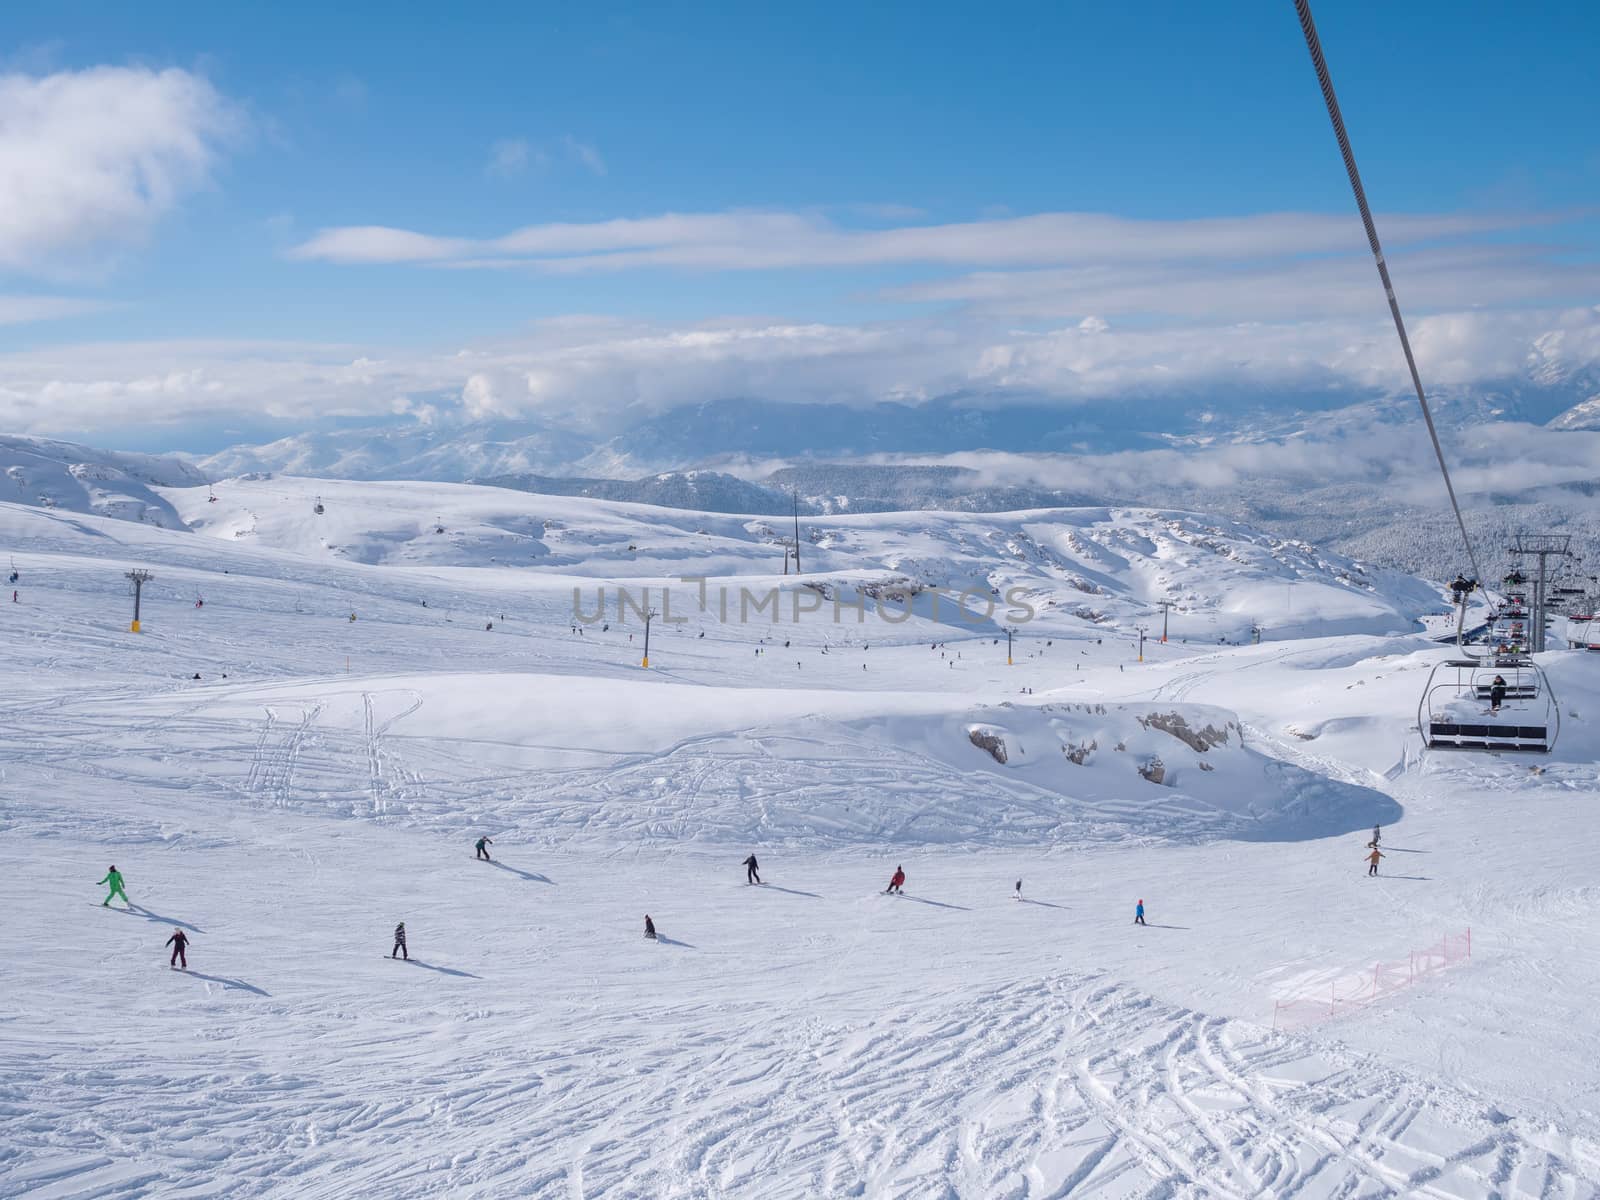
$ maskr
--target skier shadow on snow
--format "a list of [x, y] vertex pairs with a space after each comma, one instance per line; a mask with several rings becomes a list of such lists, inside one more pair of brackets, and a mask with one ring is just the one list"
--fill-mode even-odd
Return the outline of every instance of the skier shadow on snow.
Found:
[[1179, 930], [1188, 930], [1192, 927], [1168, 924], [1146, 923], [1145, 927], [1149, 928]]
[[676, 946], [680, 947], [693, 949], [695, 945], [658, 933], [656, 940], [659, 944]]
[[1217, 829], [1218, 836], [1246, 842], [1304, 842], [1370, 831], [1375, 824], [1386, 827], [1398, 824], [1405, 813], [1401, 805], [1392, 797], [1376, 789], [1338, 780], [1277, 759], [1266, 763], [1266, 782], [1269, 792], [1277, 792], [1288, 804], [1264, 818], [1235, 817]]
[[162, 924], [179, 927], [197, 933], [204, 933], [201, 928], [193, 924], [174, 918], [155, 913], [141, 906], [131, 905], [126, 908], [111, 908], [110, 911], [123, 912]]
[[1021, 898], [1020, 903], [1055, 909], [1068, 910], [1069, 906], [1027, 898]]
[[1431, 881], [1431, 877], [1412, 875], [1381, 874], [1375, 878], [1393, 880], [1422, 881]]
[[762, 883], [761, 888], [768, 891], [775, 891], [810, 898], [822, 898], [820, 894], [794, 889], [783, 887], [774, 884], [766, 883]]
[[187, 969], [183, 972], [194, 978], [219, 984], [226, 988], [247, 991], [263, 997], [270, 997], [269, 993], [257, 986], [241, 980], [227, 978], [208, 975], [191, 969]]
[[553, 885], [554, 881], [541, 874], [527, 871], [514, 867], [497, 860], [492, 860], [490, 865], [517, 876], [525, 880]]
[[966, 912], [973, 911], [967, 907], [911, 895], [898, 894], [903, 899], [931, 906]]
[[428, 970], [452, 976], [474, 979], [481, 979], [482, 977], [463, 970], [432, 964], [420, 959], [402, 959], [394, 961], [406, 962]]

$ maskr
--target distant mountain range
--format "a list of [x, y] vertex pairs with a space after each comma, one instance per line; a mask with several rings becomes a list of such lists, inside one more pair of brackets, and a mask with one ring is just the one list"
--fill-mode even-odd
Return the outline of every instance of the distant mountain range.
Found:
[[1561, 430], [1581, 430], [1600, 431], [1600, 393], [1573, 406], [1549, 422], [1549, 428]]
[[[788, 403], [728, 398], [641, 416], [620, 436], [614, 431], [579, 433], [540, 419], [482, 421], [451, 426], [414, 424], [310, 432], [259, 445], [238, 446], [197, 460], [201, 469], [216, 479], [263, 471], [350, 479], [513, 480], [517, 478], [615, 480], [694, 468], [725, 469], [748, 478], [756, 473], [740, 465], [767, 460], [858, 460], [872, 456], [939, 456], [976, 452], [1099, 455], [1156, 448], [1245, 443], [1368, 432], [1416, 421], [1416, 404], [1409, 392], [1359, 394], [1332, 388], [1325, 391], [1150, 394], [1091, 404], [1066, 404], [1033, 397], [954, 395], [916, 404], [885, 402], [865, 407], [824, 403]], [[1431, 398], [1441, 428], [1468, 429], [1501, 420], [1566, 431], [1600, 428], [1600, 372], [1557, 370], [1545, 363], [1541, 370], [1490, 385], [1436, 389]]]
[[[1430, 458], [1417, 456], [1420, 435], [1413, 396], [1329, 393], [1141, 397], [1116, 405], [1068, 406], [971, 396], [857, 407], [722, 400], [640, 418], [625, 438], [576, 433], [539, 420], [503, 420], [452, 426], [412, 425], [310, 432], [195, 459], [115, 452], [25, 437], [0, 438], [0, 498], [174, 526], [183, 522], [148, 485], [179, 485], [268, 473], [359, 480], [401, 479], [481, 483], [525, 492], [636, 502], [705, 512], [783, 516], [798, 502], [802, 515], [935, 509], [981, 512], [1105, 504], [1177, 506], [1231, 517], [1399, 568], [1447, 578], [1465, 565]], [[1600, 430], [1600, 375], [1542, 364], [1516, 379], [1489, 386], [1438, 390], [1431, 398], [1480, 540], [1495, 554], [1511, 528], [1569, 529], [1591, 562], [1600, 563], [1600, 442], [1586, 441]], [[1216, 476], [1175, 470], [1172, 455], [1226, 458]], [[1319, 462], [1362, 469], [1319, 471]]]

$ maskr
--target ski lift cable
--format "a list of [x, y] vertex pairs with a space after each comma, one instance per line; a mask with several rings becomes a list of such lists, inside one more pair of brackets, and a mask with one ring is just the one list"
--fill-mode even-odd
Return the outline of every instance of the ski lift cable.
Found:
[[1376, 229], [1314, 23], [1308, 0], [1295, 0], [1296, 10], [1359, 211], [1399, 338], [1409, 372], [1475, 578], [1483, 578], [1458, 502], [1434, 420], [1428, 403]]

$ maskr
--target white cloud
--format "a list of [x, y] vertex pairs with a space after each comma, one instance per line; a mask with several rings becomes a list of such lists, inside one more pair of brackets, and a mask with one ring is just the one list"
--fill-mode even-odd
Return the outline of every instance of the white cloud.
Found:
[[405, 230], [379, 226], [340, 227], [320, 232], [308, 241], [290, 250], [290, 257], [307, 260], [318, 260], [350, 264], [384, 264], [439, 261], [454, 257], [468, 243], [461, 239], [434, 237]]
[[[1239, 442], [1199, 448], [1136, 450], [1094, 455], [1028, 454], [986, 450], [948, 454], [879, 454], [865, 460], [887, 464], [960, 467], [976, 472], [980, 483], [991, 486], [1041, 486], [1122, 496], [1169, 493], [1172, 488], [1196, 488], [1250, 494], [1287, 486], [1296, 489], [1386, 485], [1385, 494], [1398, 501], [1440, 508], [1445, 500], [1433, 451], [1419, 419], [1399, 426], [1382, 424], [1319, 438]], [[1449, 430], [1446, 435], [1456, 493], [1465, 500], [1542, 486], [1592, 482], [1600, 466], [1600, 433], [1566, 433], [1511, 422]], [[757, 464], [770, 470], [779, 463]]]
[[[1364, 317], [1383, 313], [1383, 300], [1360, 226], [1354, 216], [1292, 213], [1191, 220], [1137, 220], [1090, 213], [1054, 213], [944, 225], [844, 226], [823, 211], [730, 211], [531, 225], [489, 240], [443, 237], [408, 231], [362, 227], [325, 230], [291, 252], [298, 258], [344, 263], [408, 262], [459, 270], [527, 270], [559, 275], [671, 269], [706, 271], [933, 268], [935, 273], [881, 290], [882, 300], [956, 308], [991, 319], [1067, 322], [1133, 316], [1181, 323]], [[1542, 245], [1516, 239], [1532, 227], [1570, 221], [1570, 214], [1402, 214], [1381, 219], [1403, 304], [1410, 314], [1511, 306], [1585, 303], [1600, 293], [1600, 259], [1580, 245], [1592, 232], [1576, 233], [1577, 245]]]
[[468, 419], [478, 420], [490, 417], [513, 415], [511, 411], [497, 399], [493, 380], [487, 374], [475, 373], [468, 377], [461, 390], [462, 408]]
[[568, 153], [582, 165], [596, 175], [603, 176], [607, 174], [607, 167], [598, 149], [594, 146], [568, 135], [563, 140]]
[[[973, 222], [860, 229], [841, 225], [820, 212], [732, 211], [719, 213], [680, 213], [579, 224], [560, 223], [528, 226], [498, 238], [459, 242], [457, 257], [485, 266], [512, 264], [565, 273], [665, 267], [730, 270], [917, 265], [1032, 267], [1051, 265], [1245, 261], [1366, 251], [1359, 222], [1347, 215], [1289, 213], [1183, 220], [1139, 220], [1103, 214], [1062, 212]], [[1400, 214], [1383, 217], [1383, 232], [1393, 246], [1504, 231], [1560, 220], [1560, 215]], [[305, 256], [337, 258], [308, 245]]]
[[74, 270], [99, 261], [105, 251], [139, 243], [189, 190], [205, 185], [224, 145], [244, 128], [243, 115], [205, 79], [181, 69], [98, 67], [39, 76], [0, 74], [0, 268], [34, 275]]
[[[552, 152], [523, 137], [499, 139], [491, 144], [484, 173], [492, 177], [506, 179], [516, 177], [533, 168], [547, 168], [552, 162]], [[561, 139], [558, 152], [596, 175], [604, 176], [607, 172], [606, 163], [594, 145], [577, 140], [569, 135]]]
[[523, 138], [498, 139], [490, 146], [490, 158], [485, 170], [487, 174], [500, 178], [512, 178], [525, 172], [531, 167], [545, 165], [548, 156]]
[[[1112, 397], [1123, 403], [1176, 389], [1222, 399], [1239, 390], [1372, 388], [1401, 393], [1407, 380], [1385, 315], [1369, 320], [1203, 325], [1173, 329], [1076, 323], [1041, 333], [946, 319], [848, 325], [733, 319], [672, 326], [586, 316], [544, 321], [514, 335], [432, 350], [279, 343], [158, 343], [90, 345], [0, 355], [0, 426], [45, 435], [136, 422], [146, 426], [208, 420], [222, 409], [300, 425], [427, 410], [431, 419], [531, 416], [593, 431], [618, 431], [641, 416], [732, 396], [776, 401], [868, 404], [888, 399], [911, 403], [945, 395], [1034, 400], [1061, 408]], [[1440, 314], [1414, 322], [1414, 339], [1429, 388], [1503, 377], [1600, 368], [1600, 308]]]
[[[889, 290], [890, 298], [916, 302], [956, 303], [984, 313], [1060, 320], [1088, 313], [1134, 314], [1188, 319], [1280, 319], [1372, 314], [1384, 311], [1383, 294], [1370, 258], [1364, 253], [1243, 263], [1190, 262], [1101, 264], [1027, 271], [994, 271], [918, 282]], [[1562, 261], [1536, 245], [1494, 244], [1402, 248], [1388, 254], [1403, 307], [1410, 313], [1459, 308], [1464, 303], [1482, 306], [1572, 301], [1600, 295], [1600, 261]]]

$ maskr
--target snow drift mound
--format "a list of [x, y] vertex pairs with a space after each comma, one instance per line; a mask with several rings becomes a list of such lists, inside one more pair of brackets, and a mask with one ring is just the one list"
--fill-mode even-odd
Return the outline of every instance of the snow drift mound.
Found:
[[[1391, 821], [1400, 814], [1396, 804], [1380, 792], [1324, 777], [1248, 748], [1238, 717], [1228, 710], [1204, 705], [1160, 703], [1000, 705], [964, 711], [921, 725], [891, 719], [885, 723], [886, 740], [895, 745], [917, 745], [969, 777], [965, 792], [974, 802], [968, 819], [976, 830], [984, 824], [983, 797], [1005, 795], [1018, 784], [1057, 799], [1060, 831], [1103, 837], [1135, 835], [1145, 839], [1188, 841], [1214, 837], [1296, 840], [1329, 836]], [[960, 823], [957, 813], [945, 809], [944, 818], [952, 829]]]

